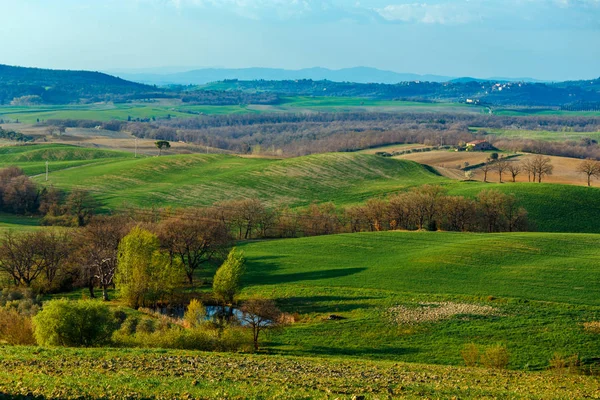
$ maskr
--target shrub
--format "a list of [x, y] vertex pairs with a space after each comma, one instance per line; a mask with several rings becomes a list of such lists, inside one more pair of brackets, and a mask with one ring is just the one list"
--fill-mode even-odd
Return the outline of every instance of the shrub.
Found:
[[576, 354], [569, 356], [565, 356], [560, 353], [555, 352], [553, 356], [549, 361], [549, 369], [554, 371], [560, 374], [568, 373], [575, 374], [580, 371], [581, 362], [578, 355]]
[[107, 306], [97, 301], [89, 300], [71, 301], [64, 299], [48, 301], [44, 306], [43, 310], [36, 315], [33, 320], [36, 339], [39, 345], [54, 346], [90, 347], [107, 343], [116, 328], [116, 324], [112, 314]]
[[584, 329], [586, 332], [600, 334], [600, 321], [590, 321], [592, 322], [587, 322], [582, 325], [584, 325]]
[[475, 344], [471, 343], [466, 345], [465, 345], [461, 351], [461, 355], [464, 361], [466, 366], [471, 367], [476, 366], [480, 357], [479, 349]]
[[505, 346], [501, 345], [495, 345], [497, 346], [488, 347], [482, 355], [481, 358], [481, 362], [484, 366], [488, 368], [501, 369], [505, 369], [509, 362], [509, 355], [508, 351]]
[[206, 315], [206, 310], [202, 303], [196, 299], [193, 299], [188, 306], [186, 311], [184, 315], [184, 320], [186, 327], [193, 328], [197, 327], [205, 321]]
[[4, 342], [11, 345], [30, 345], [35, 344], [35, 340], [33, 332], [33, 328], [31, 318], [18, 312], [17, 309], [10, 309], [0, 308], [0, 343]]

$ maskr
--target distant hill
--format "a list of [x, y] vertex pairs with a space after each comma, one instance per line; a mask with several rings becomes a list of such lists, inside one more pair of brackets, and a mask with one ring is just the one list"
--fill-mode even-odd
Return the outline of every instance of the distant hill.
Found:
[[336, 82], [381, 83], [392, 84], [407, 81], [421, 81], [442, 82], [449, 81], [451, 77], [435, 75], [422, 75], [407, 73], [399, 73], [366, 67], [356, 67], [337, 70], [332, 70], [324, 68], [312, 68], [296, 70], [291, 70], [268, 68], [223, 69], [215, 68], [205, 68], [184, 72], [159, 74], [155, 73], [137, 73], [117, 72], [116, 75], [126, 79], [142, 83], [162, 85], [176, 84], [183, 85], [200, 85], [212, 82], [235, 79], [244, 80], [299, 80], [303, 79], [320, 80], [327, 80]]
[[543, 107], [566, 108], [573, 110], [600, 110], [600, 93], [593, 84], [571, 83], [567, 85], [539, 83], [486, 81], [482, 80], [460, 80], [456, 82], [418, 82], [412, 81], [395, 84], [368, 84], [325, 81], [302, 80], [270, 81], [263, 80], [258, 81], [227, 80], [222, 82], [206, 85], [204, 89], [226, 91], [272, 92], [285, 95], [348, 97], [361, 97], [385, 100], [398, 100], [469, 103], [477, 103], [496, 106]]
[[117, 101], [146, 96], [151, 93], [156, 98], [159, 91], [154, 87], [132, 82], [102, 73], [85, 71], [56, 70], [19, 67], [4, 65], [0, 65], [0, 106], [12, 103], [18, 105], [41, 104], [61, 104], [83, 102], [110, 101]]

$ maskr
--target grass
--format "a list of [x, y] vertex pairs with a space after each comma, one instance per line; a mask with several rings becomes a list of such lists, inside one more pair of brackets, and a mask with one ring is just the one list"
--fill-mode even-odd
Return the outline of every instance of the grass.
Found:
[[20, 216], [12, 214], [0, 213], [0, 235], [8, 230], [19, 231], [29, 231], [39, 229], [39, 218], [33, 217], [24, 216]]
[[[16, 165], [22, 168], [38, 182], [67, 190], [78, 188], [88, 190], [97, 197], [104, 209], [120, 209], [125, 204], [140, 207], [177, 207], [210, 205], [219, 201], [243, 198], [259, 198], [273, 205], [306, 206], [315, 201], [321, 203], [331, 201], [338, 206], [357, 204], [373, 197], [380, 197], [425, 184], [440, 184], [448, 189], [449, 194], [474, 197], [484, 189], [495, 189], [507, 193], [514, 193], [529, 213], [532, 229], [547, 232], [571, 232], [600, 233], [600, 226], [595, 222], [600, 204], [599, 189], [556, 184], [460, 182], [440, 176], [430, 168], [411, 161], [386, 158], [362, 153], [330, 153], [282, 160], [257, 158], [245, 158], [229, 155], [208, 155], [200, 154], [133, 158], [132, 153], [74, 147], [65, 145], [31, 145], [0, 148], [0, 167]], [[49, 181], [45, 181], [45, 160], [50, 160]]]
[[392, 112], [415, 111], [436, 111], [481, 112], [480, 108], [461, 104], [445, 103], [427, 103], [400, 101], [386, 101], [357, 98], [335, 97], [297, 97], [284, 97], [281, 103], [274, 105], [244, 105], [222, 106], [195, 105], [183, 104], [175, 101], [169, 102], [121, 104], [106, 104], [39, 106], [0, 106], [0, 119], [32, 124], [50, 119], [65, 119], [96, 120], [100, 121], [155, 118], [160, 119], [169, 117], [178, 118], [189, 118], [199, 114], [207, 114], [211, 115], [274, 112], [297, 112], [302, 110], [328, 112], [363, 110]]
[[65, 169], [98, 163], [114, 162], [120, 160], [133, 159], [134, 156], [128, 152], [92, 149], [66, 145], [56, 144], [36, 144], [32, 145], [10, 146], [0, 147], [0, 168], [16, 165], [23, 169], [26, 174], [31, 175], [37, 175], [45, 173], [46, 168], [45, 164], [48, 160], [50, 172], [54, 172]]
[[438, 176], [419, 164], [360, 154], [334, 153], [282, 160], [276, 160], [219, 155], [187, 155], [121, 160], [52, 173], [48, 183], [63, 189], [85, 188], [95, 192], [106, 207], [118, 207], [125, 201], [132, 204], [147, 207], [156, 206], [210, 205], [215, 202], [233, 198], [260, 198], [268, 201], [272, 204], [283, 203], [293, 206], [303, 206], [315, 201], [321, 202], [334, 201], [339, 205], [359, 202], [380, 194], [426, 183], [444, 182], [445, 178]]
[[589, 138], [597, 140], [600, 140], [600, 132], [574, 132], [570, 131], [560, 132], [555, 131], [533, 130], [507, 129], [481, 128], [474, 127], [469, 129], [475, 132], [484, 131], [489, 134], [501, 137], [522, 139], [526, 139], [550, 141], [579, 140], [583, 138]]
[[333, 398], [350, 399], [354, 396], [363, 396], [367, 399], [396, 398], [449, 398], [454, 397], [468, 399], [495, 398], [527, 399], [536, 398], [554, 399], [591, 397], [596, 394], [597, 380], [589, 377], [559, 376], [546, 373], [529, 373], [485, 370], [476, 368], [463, 368], [381, 362], [357, 361], [253, 355], [218, 355], [184, 351], [93, 349], [86, 350], [60, 349], [50, 350], [24, 347], [16, 349], [0, 348], [0, 392], [10, 396], [38, 395], [48, 399], [63, 398], [187, 398], [328, 399]]
[[[600, 235], [527, 233], [515, 234], [476, 234], [409, 232], [383, 232], [249, 243], [240, 246], [248, 258], [244, 297], [258, 294], [275, 299], [286, 312], [302, 314], [302, 322], [291, 326], [271, 339], [272, 350], [281, 354], [335, 356], [461, 365], [460, 349], [470, 342], [484, 347], [503, 343], [511, 354], [510, 367], [520, 369], [545, 369], [554, 352], [559, 351], [587, 358], [597, 357], [600, 335], [585, 332], [582, 323], [600, 318], [600, 290], [595, 284], [600, 278]], [[491, 315], [459, 315], [436, 322], [411, 325], [394, 323], [387, 310], [398, 305], [419, 309], [422, 302], [450, 302], [494, 307]], [[329, 314], [337, 314], [347, 318], [340, 321], [326, 321]]]
[[524, 108], [522, 109], [494, 109], [492, 113], [496, 115], [507, 116], [574, 116], [591, 117], [595, 117], [600, 116], [600, 111], [566, 111], [550, 109], [530, 109]]

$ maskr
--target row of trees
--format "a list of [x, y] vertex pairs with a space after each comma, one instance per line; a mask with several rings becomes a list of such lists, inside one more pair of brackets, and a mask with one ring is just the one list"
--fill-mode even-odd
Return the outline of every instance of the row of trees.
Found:
[[496, 171], [498, 174], [499, 182], [503, 183], [503, 175], [507, 174], [511, 176], [513, 182], [516, 182], [516, 177], [522, 173], [527, 173], [529, 182], [536, 182], [541, 183], [544, 176], [552, 175], [554, 169], [550, 158], [538, 155], [531, 158], [528, 158], [521, 162], [509, 161], [504, 158], [488, 159], [480, 168], [484, 175], [484, 182], [487, 182], [487, 176], [490, 171]]
[[[484, 181], [487, 182], [488, 173], [495, 170], [498, 174], [499, 182], [502, 183], [504, 175], [508, 175], [512, 178], [512, 182], [516, 182], [517, 176], [521, 174], [527, 174], [529, 182], [536, 182], [541, 183], [543, 178], [553, 173], [554, 167], [550, 158], [538, 155], [531, 158], [527, 158], [520, 162], [510, 161], [504, 158], [488, 159], [480, 168], [484, 175]], [[577, 166], [576, 171], [586, 177], [587, 186], [591, 186], [591, 179], [596, 178], [600, 179], [600, 161], [590, 159], [586, 159]], [[472, 176], [472, 171], [467, 171], [466, 175], [469, 180]]]

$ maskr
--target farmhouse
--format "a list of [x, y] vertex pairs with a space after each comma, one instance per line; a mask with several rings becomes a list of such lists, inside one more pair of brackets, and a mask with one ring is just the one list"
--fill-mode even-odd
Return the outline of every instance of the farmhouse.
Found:
[[474, 151], [479, 151], [492, 150], [495, 148], [486, 140], [474, 140], [476, 141], [471, 141], [466, 144], [467, 150]]

